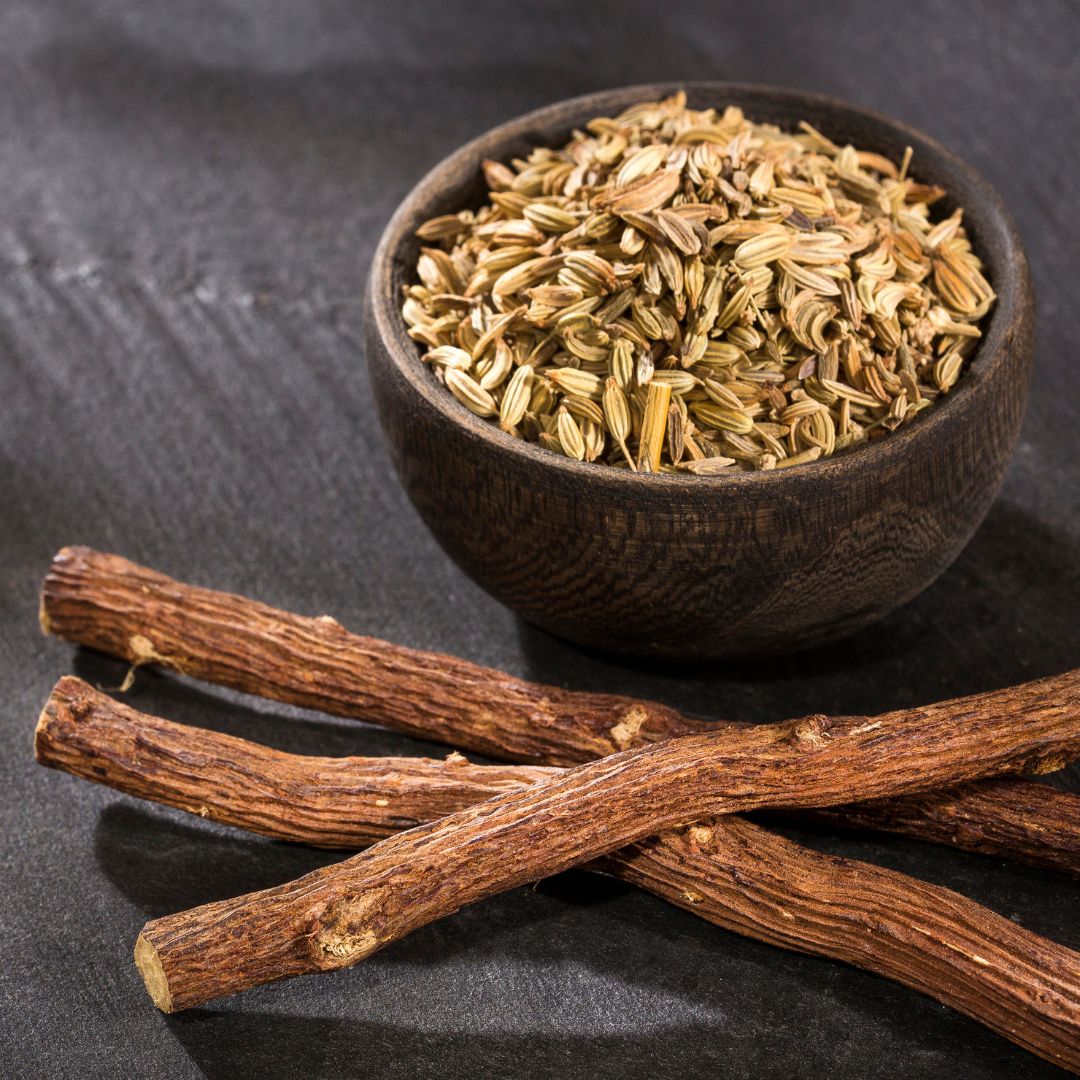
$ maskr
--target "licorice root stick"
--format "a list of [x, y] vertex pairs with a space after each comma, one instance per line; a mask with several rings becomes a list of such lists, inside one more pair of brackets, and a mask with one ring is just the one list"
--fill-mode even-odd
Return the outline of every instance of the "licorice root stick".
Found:
[[862, 800], [951, 785], [1010, 771], [1056, 767], [1080, 753], [1080, 718], [1074, 705], [1076, 675], [1027, 684], [1022, 688], [883, 715], [874, 719], [813, 717], [738, 731], [687, 735], [581, 765], [518, 791], [508, 792], [383, 841], [357, 856], [276, 888], [204, 906], [148, 922], [139, 938], [137, 960], [155, 1000], [170, 1010], [186, 1008], [269, 981], [348, 966], [414, 930], [477, 900], [589, 861], [648, 836], [707, 817], [770, 807], [829, 806], [853, 797]]
[[[334, 619], [297, 616], [239, 596], [184, 584], [123, 558], [82, 547], [68, 547], [56, 554], [41, 591], [41, 621], [45, 631], [137, 664], [153, 664], [233, 689], [335, 714], [360, 718], [420, 737], [509, 761], [566, 766], [697, 730], [736, 730], [746, 725], [708, 722], [684, 716], [668, 706], [623, 696], [582, 692], [533, 683], [453, 657], [423, 652], [348, 633]], [[1076, 811], [1045, 786], [1010, 777], [989, 787], [965, 788], [931, 798], [831, 809], [828, 820], [849, 827], [889, 831], [1076, 872], [1080, 859], [1074, 832], [1062, 848], [1053, 845], [1059, 813]]]
[[[1060, 1066], [1079, 1068], [1080, 957], [955, 893], [885, 869], [808, 850], [733, 815], [666, 832], [594, 862], [590, 868], [613, 874], [727, 929], [788, 949], [849, 962], [931, 995]], [[38, 761], [125, 792], [267, 835], [330, 847], [356, 848], [426, 820], [433, 820], [503, 792], [545, 780], [557, 770], [534, 766], [476, 766], [456, 754], [445, 761], [411, 758], [322, 758], [291, 755], [223, 734], [173, 723], [124, 706], [71, 676], [58, 682], [40, 718], [35, 744]], [[144, 968], [155, 974], [152, 957]]]
[[[1065, 1068], [1079, 1068], [1080, 956], [953, 892], [877, 867], [809, 850], [732, 815], [668, 831], [591, 864], [725, 928], [785, 948], [848, 962], [924, 992]], [[265, 835], [329, 847], [356, 848], [423, 821], [434, 820], [500, 793], [550, 778], [557, 770], [535, 766], [475, 766], [456, 754], [444, 761], [416, 758], [319, 758], [287, 754], [218, 732], [189, 727], [134, 711], [71, 676], [60, 680], [41, 714], [35, 744], [39, 762], [136, 795]]]
[[[293, 755], [220, 733], [181, 725], [131, 709], [75, 677], [65, 677], [55, 686], [36, 733], [36, 754], [43, 764], [133, 795], [272, 837], [328, 848], [356, 849], [499, 794], [556, 775], [553, 767], [474, 765], [456, 752], [443, 761], [412, 757], [329, 758]], [[980, 828], [981, 849], [1053, 869], [1080, 874], [1080, 796], [1003, 776], [941, 791], [920, 793], [837, 808], [828, 807], [799, 811], [798, 816], [844, 826], [856, 814], [872, 829], [883, 807], [891, 807], [893, 831], [901, 831], [906, 806], [924, 838], [929, 821], [941, 821], [942, 842], [967, 829], [965, 809], [981, 802], [985, 820], [994, 820], [1000, 839], [990, 844]], [[1003, 816], [1002, 807], [1015, 807], [1019, 788], [1037, 795], [1015, 813]], [[1008, 790], [1008, 800], [998, 798], [999, 788]], [[930, 803], [934, 814], [921, 812]]]

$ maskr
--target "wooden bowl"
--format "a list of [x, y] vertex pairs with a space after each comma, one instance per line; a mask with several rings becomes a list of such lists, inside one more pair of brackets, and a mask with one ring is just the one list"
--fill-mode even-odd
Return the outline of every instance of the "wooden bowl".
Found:
[[370, 372], [384, 429], [398, 474], [422, 518], [455, 562], [488, 592], [537, 626], [579, 643], [618, 653], [692, 659], [759, 656], [806, 647], [850, 634], [917, 595], [954, 560], [983, 518], [999, 486], [1022, 421], [1033, 354], [1033, 300], [1026, 258], [1010, 217], [996, 192], [969, 166], [929, 138], [895, 121], [817, 95], [753, 85], [698, 83], [683, 85], [692, 107], [739, 105], [752, 120], [790, 127], [805, 119], [835, 140], [900, 158], [906, 145], [914, 147], [913, 174], [946, 187], [950, 203], [965, 207], [965, 222], [998, 296], [978, 351], [952, 393], [896, 433], [847, 454], [790, 469], [715, 477], [644, 475], [574, 461], [512, 438], [467, 411], [426, 370], [400, 316], [403, 283], [415, 280], [416, 227], [429, 217], [482, 203], [481, 159], [507, 160], [534, 145], [559, 145], [586, 120], [679, 90], [680, 84], [646, 85], [601, 92], [561, 102], [501, 125], [446, 158], [413, 189], [390, 220], [373, 259], [367, 298], [366, 338]]

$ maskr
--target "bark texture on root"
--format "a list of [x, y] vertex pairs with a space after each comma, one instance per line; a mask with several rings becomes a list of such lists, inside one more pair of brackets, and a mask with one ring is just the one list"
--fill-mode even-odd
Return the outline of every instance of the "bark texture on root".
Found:
[[[408, 757], [322, 757], [293, 755], [224, 734], [178, 724], [134, 710], [71, 676], [58, 682], [38, 723], [35, 747], [41, 763], [143, 798], [266, 835], [325, 848], [356, 849], [512, 789], [555, 775], [558, 768], [532, 765], [474, 765], [455, 752], [443, 760]], [[903, 832], [906, 821], [914, 823], [910, 834], [925, 840], [932, 825], [937, 840], [1074, 874], [1080, 873], [1080, 798], [1034, 782], [1003, 776], [948, 789], [842, 806], [801, 810], [790, 815], [846, 828], [856, 820], [861, 827]]]
[[[748, 724], [700, 721], [658, 703], [621, 696], [574, 691], [533, 683], [453, 657], [418, 651], [349, 633], [330, 617], [308, 618], [238, 596], [185, 584], [120, 557], [84, 547], [67, 547], [56, 554], [41, 591], [41, 620], [44, 631], [140, 665], [152, 664], [255, 695], [378, 723], [411, 735], [509, 761], [566, 766], [693, 731], [738, 730]], [[887, 831], [1074, 872], [1080, 867], [1080, 849], [1074, 835], [1056, 848], [1051, 840], [1063, 815], [1080, 821], [1075, 798], [1011, 777], [988, 787], [961, 788], [933, 798], [876, 801], [872, 806], [831, 808], [826, 819], [843, 827]]]
[[689, 735], [586, 764], [395, 836], [340, 864], [317, 871], [286, 885], [151, 921], [142, 932], [162, 969], [173, 1008], [186, 1008], [269, 980], [352, 965], [386, 944], [466, 904], [606, 854], [643, 838], [705, 817], [761, 808], [829, 805], [850, 796], [872, 798], [968, 781], [981, 775], [1057, 762], [1080, 752], [1080, 724], [1073, 709], [1060, 704], [1076, 677], [1031, 683], [1023, 688], [865, 720], [812, 718], [737, 732]]
[[[1061, 1066], [1080, 1068], [1080, 955], [1034, 934], [955, 893], [885, 869], [807, 850], [734, 815], [666, 832], [595, 861], [590, 868], [621, 878], [727, 929], [794, 951], [837, 959], [880, 974], [932, 996]], [[449, 760], [303, 757], [275, 751], [231, 736], [172, 723], [123, 706], [74, 677], [59, 681], [40, 719], [35, 743], [38, 761], [135, 795], [274, 837], [342, 848], [360, 847], [422, 821], [433, 820], [497, 794], [546, 780], [557, 770], [531, 766], [476, 766], [453, 754]], [[184, 1006], [174, 999], [164, 964], [149, 935], [139, 937], [134, 957], [154, 1003], [166, 1012]]]

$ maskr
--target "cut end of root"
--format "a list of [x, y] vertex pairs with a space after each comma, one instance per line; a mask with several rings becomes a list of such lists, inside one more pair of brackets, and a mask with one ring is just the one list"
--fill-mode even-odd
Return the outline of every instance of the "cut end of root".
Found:
[[134, 952], [135, 963], [144, 981], [147, 991], [156, 1007], [167, 1014], [173, 1012], [173, 1004], [167, 978], [156, 950], [147, 938], [140, 934], [137, 940]]
[[34, 732], [34, 748], [35, 760], [40, 763], [47, 763], [47, 740], [46, 735], [48, 726], [52, 713], [52, 698], [50, 697], [45, 706], [41, 711]]

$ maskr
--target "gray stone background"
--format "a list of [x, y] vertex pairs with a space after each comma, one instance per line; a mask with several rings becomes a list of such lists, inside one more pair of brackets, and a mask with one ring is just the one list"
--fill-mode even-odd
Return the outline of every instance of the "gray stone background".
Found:
[[[936, 1003], [867, 973], [782, 952], [720, 931], [641, 893], [576, 873], [498, 898], [428, 928], [350, 972], [267, 988], [173, 1019], [152, 1010], [131, 962], [132, 941], [147, 917], [295, 877], [331, 856], [248, 837], [35, 767], [30, 747], [34, 720], [54, 680], [69, 670], [114, 687], [124, 667], [38, 634], [35, 593], [54, 549], [76, 541], [123, 553], [186, 580], [226, 588], [414, 646], [449, 651], [545, 681], [655, 696], [697, 713], [772, 720], [813, 710], [873, 711], [1001, 685], [1080, 664], [1080, 473], [1078, 336], [1080, 9], [1075, 3], [742, 3], [483, 4], [120, 0], [10, 0], [0, 8], [0, 771], [1, 822], [0, 1075], [16, 1077], [505, 1077], [941, 1078], [1050, 1077], [1059, 1073]], [[1022, 439], [998, 503], [958, 563], [919, 599], [850, 642], [781, 662], [671, 673], [599, 660], [527, 628], [461, 576], [427, 535], [390, 474], [364, 376], [358, 299], [375, 239], [400, 197], [443, 154], [495, 123], [558, 98], [627, 82], [723, 77], [803, 86], [888, 112], [928, 132], [980, 167], [1013, 209], [1031, 257], [1039, 300], [1038, 368]], [[876, 861], [952, 887], [1052, 938], [1080, 948], [1076, 883], [993, 860], [907, 842], [798, 834], [815, 846]], [[142, 672], [128, 698], [137, 707], [302, 752], [377, 753], [431, 750], [399, 737]]]

